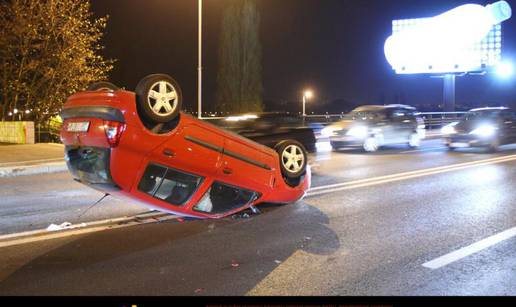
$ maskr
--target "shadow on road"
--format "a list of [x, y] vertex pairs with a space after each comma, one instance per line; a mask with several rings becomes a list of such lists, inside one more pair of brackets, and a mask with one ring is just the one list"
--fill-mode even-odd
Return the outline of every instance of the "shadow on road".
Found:
[[72, 238], [53, 240], [1, 249], [0, 260], [10, 272], [0, 272], [0, 295], [245, 295], [276, 268], [295, 253], [300, 251], [313, 255], [330, 255], [340, 248], [339, 238], [328, 225], [330, 219], [315, 207], [300, 202], [293, 205], [281, 206], [263, 205], [261, 214], [243, 218], [227, 218], [219, 220], [209, 220], [171, 221], [110, 230]]

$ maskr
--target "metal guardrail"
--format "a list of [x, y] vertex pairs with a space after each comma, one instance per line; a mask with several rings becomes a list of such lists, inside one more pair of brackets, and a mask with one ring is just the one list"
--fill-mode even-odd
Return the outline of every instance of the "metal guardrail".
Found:
[[[445, 125], [459, 120], [463, 117], [466, 112], [419, 112], [418, 114], [424, 119], [426, 128], [427, 130], [431, 130], [438, 129]], [[307, 115], [306, 117], [308, 122], [314, 123], [329, 124], [344, 118], [345, 114], [327, 114], [323, 115]]]
[[[463, 117], [466, 112], [419, 112], [418, 114], [424, 119], [426, 128], [428, 130], [433, 130], [438, 129], [445, 125], [459, 120]], [[346, 114], [342, 113], [343, 114], [329, 114], [307, 115], [305, 119], [307, 123], [327, 125], [340, 120], [344, 118]], [[203, 117], [202, 120], [221, 120], [227, 117]]]
[[424, 119], [427, 130], [431, 130], [438, 129], [448, 124], [461, 120], [462, 118], [467, 112], [421, 112], [420, 114]]
[[[467, 112], [420, 112], [419, 115], [424, 119], [427, 130], [436, 130], [447, 124], [460, 120]], [[36, 142], [53, 142], [60, 143], [59, 132], [60, 124], [51, 123], [55, 125], [37, 126], [36, 129]], [[343, 114], [332, 114], [306, 115], [306, 122], [316, 124], [327, 125], [340, 120], [343, 119], [346, 114], [342, 113]], [[227, 118], [225, 117], [215, 117], [211, 116], [209, 117], [203, 117], [202, 120], [219, 120]]]

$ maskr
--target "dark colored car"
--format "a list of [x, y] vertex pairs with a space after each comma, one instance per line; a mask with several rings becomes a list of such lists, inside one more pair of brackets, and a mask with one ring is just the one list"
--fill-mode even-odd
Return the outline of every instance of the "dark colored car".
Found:
[[442, 128], [442, 132], [445, 136], [445, 142], [449, 149], [453, 150], [457, 148], [480, 147], [488, 149], [490, 151], [496, 151], [500, 145], [516, 143], [516, 115], [514, 111], [505, 107], [497, 107], [495, 108], [482, 108], [469, 110], [461, 121], [452, 123]]
[[343, 120], [334, 123], [323, 129], [322, 134], [329, 137], [331, 145], [334, 150], [347, 147], [355, 147], [362, 148], [367, 152], [376, 152], [381, 146], [399, 144], [406, 144], [412, 147], [418, 147], [421, 141], [425, 136], [425, 127], [424, 122], [414, 107], [395, 104], [397, 105], [369, 105], [358, 107], [346, 115]]
[[74, 179], [88, 186], [117, 197], [129, 199], [159, 210], [180, 215], [204, 218], [220, 218], [261, 203], [293, 203], [302, 198], [310, 187], [311, 175], [306, 152], [301, 144], [294, 140], [285, 139], [276, 144], [273, 149], [262, 145], [181, 112], [182, 96], [178, 83], [168, 75], [154, 74], [142, 79], [134, 92], [121, 90], [108, 83], [102, 83], [91, 86], [88, 91], [80, 92], [69, 97], [63, 108], [62, 117], [64, 121], [61, 133], [61, 139], [65, 146], [65, 159]]
[[262, 113], [254, 113], [228, 117], [224, 119], [214, 121], [214, 124], [218, 125], [228, 130], [232, 131], [263, 145], [270, 147], [274, 147], [280, 140], [288, 139], [295, 140], [302, 144], [308, 152], [312, 152], [316, 150], [316, 140], [313, 128], [304, 122], [302, 117], [287, 113], [279, 112], [264, 112]]

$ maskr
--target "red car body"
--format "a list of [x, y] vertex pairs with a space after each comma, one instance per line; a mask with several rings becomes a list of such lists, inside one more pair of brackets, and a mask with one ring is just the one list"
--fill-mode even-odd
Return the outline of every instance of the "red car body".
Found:
[[[288, 185], [281, 175], [278, 153], [274, 150], [181, 112], [175, 127], [167, 133], [157, 134], [150, 131], [140, 120], [135, 102], [135, 92], [120, 91], [85, 91], [71, 96], [64, 105], [62, 115], [64, 122], [60, 137], [65, 146], [65, 154], [68, 167], [77, 181], [116, 197], [125, 198], [142, 203], [149, 207], [178, 215], [202, 218], [218, 218], [230, 215], [259, 203], [292, 203], [302, 198], [310, 187], [311, 175], [308, 165], [304, 175], [295, 186]], [[223, 194], [227, 192], [237, 198], [234, 205], [227, 201], [224, 210], [218, 209], [208, 213], [205, 197], [215, 186]], [[181, 192], [169, 196], [159, 192], [164, 184]]]

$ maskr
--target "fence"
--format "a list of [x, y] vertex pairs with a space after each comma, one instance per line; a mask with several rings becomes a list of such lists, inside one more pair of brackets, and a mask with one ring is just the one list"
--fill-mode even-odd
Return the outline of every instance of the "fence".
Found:
[[[35, 128], [32, 122], [4, 122], [6, 123], [10, 123], [11, 127], [17, 123], [29, 123], [33, 125], [28, 128], [21, 128], [17, 126], [18, 131], [30, 132], [23, 135], [29, 135], [28, 137], [24, 136], [23, 142], [54, 142], [59, 143], [60, 139], [59, 135], [62, 123], [57, 121], [51, 121], [44, 125], [37, 125]], [[424, 119], [427, 131], [441, 128], [443, 126], [452, 122], [460, 120], [466, 112], [422, 112], [418, 114]], [[344, 118], [346, 114], [323, 114], [321, 115], [307, 115], [305, 119], [306, 123], [314, 124], [327, 125], [340, 120]], [[0, 134], [0, 142], [18, 143], [22, 143], [21, 138], [21, 134], [15, 141], [13, 133], [2, 132], [5, 135], [9, 135], [9, 139], [6, 138], [2, 139]], [[203, 120], [221, 120], [226, 117], [204, 117]], [[2, 126], [0, 126], [0, 132], [2, 131]]]
[[60, 143], [60, 131], [62, 127], [62, 122], [54, 119], [50, 119], [47, 123], [43, 124], [38, 124], [35, 128], [35, 136], [36, 142], [41, 143]]
[[[459, 120], [463, 117], [466, 112], [421, 112], [417, 114], [424, 118], [426, 129], [429, 130], [433, 130], [438, 129], [445, 125]], [[318, 124], [327, 125], [345, 118], [346, 114], [342, 113], [343, 114], [333, 114], [311, 115], [307, 115], [305, 118], [305, 122], [313, 124]], [[223, 119], [226, 117], [204, 117], [203, 120], [218, 120]]]
[[27, 121], [2, 121], [0, 124], [0, 142], [4, 143], [23, 144], [34, 144], [34, 123]]

